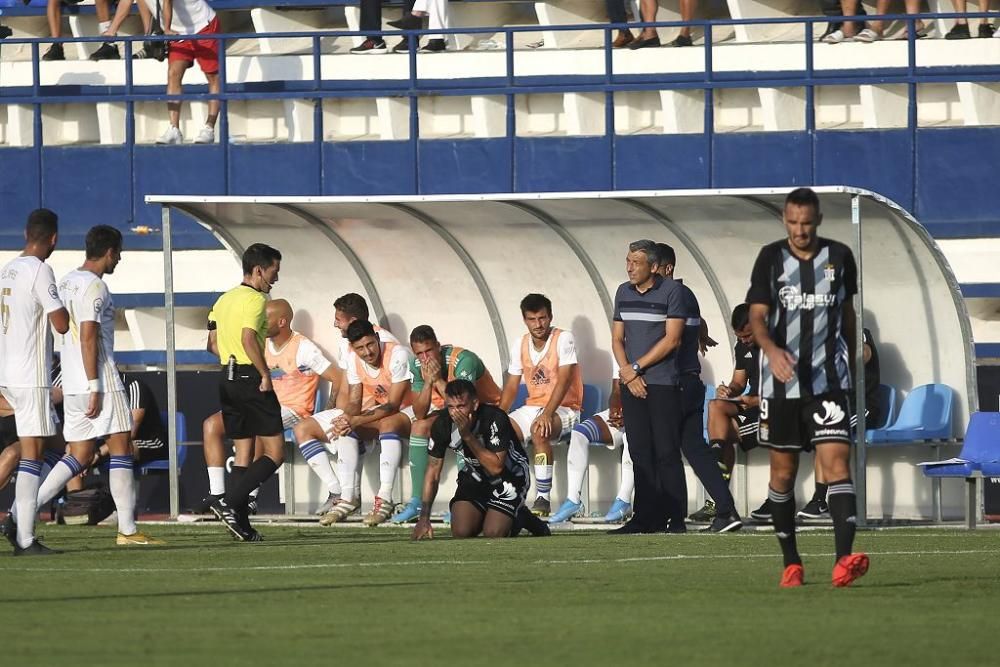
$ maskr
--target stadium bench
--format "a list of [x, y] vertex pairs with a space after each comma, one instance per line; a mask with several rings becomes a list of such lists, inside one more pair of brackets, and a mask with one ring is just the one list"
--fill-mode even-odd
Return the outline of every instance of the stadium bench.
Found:
[[953, 421], [952, 410], [954, 392], [949, 386], [941, 384], [926, 384], [914, 388], [905, 398], [900, 408], [899, 416], [891, 426], [874, 430], [869, 434], [869, 445], [874, 446], [890, 446], [896, 444], [908, 444], [921, 443], [934, 445], [951, 438]]
[[923, 466], [925, 476], [933, 479], [950, 478], [962, 478], [966, 480], [967, 488], [966, 526], [970, 529], [975, 529], [979, 509], [978, 504], [977, 479], [986, 476], [1000, 475], [1000, 412], [977, 412], [972, 414], [966, 432], [962, 449], [957, 458], [965, 463], [949, 463]]
[[[186, 421], [185, 413], [177, 411], [176, 416], [175, 429], [177, 444], [177, 464], [178, 474], [179, 476], [187, 456], [187, 445], [181, 443], [187, 442]], [[140, 463], [139, 468], [141, 474], [145, 475], [152, 471], [169, 471], [169, 460], [158, 460], [145, 463]], [[161, 419], [164, 424], [169, 423], [169, 416], [167, 411], [161, 411]]]

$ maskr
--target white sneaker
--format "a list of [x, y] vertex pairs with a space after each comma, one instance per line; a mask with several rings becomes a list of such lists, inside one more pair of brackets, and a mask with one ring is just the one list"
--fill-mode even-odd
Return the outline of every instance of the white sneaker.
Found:
[[841, 43], [845, 41], [846, 37], [843, 31], [838, 29], [827, 35], [821, 40], [825, 43], [832, 44], [837, 44]]
[[194, 140], [194, 143], [199, 144], [211, 144], [215, 142], [215, 132], [213, 126], [205, 125], [200, 131]]
[[864, 43], [870, 43], [882, 39], [881, 35], [873, 30], [868, 28], [867, 27], [854, 36], [854, 41]]
[[156, 144], [171, 145], [175, 145], [183, 143], [183, 136], [178, 127], [170, 126], [167, 131], [156, 140]]

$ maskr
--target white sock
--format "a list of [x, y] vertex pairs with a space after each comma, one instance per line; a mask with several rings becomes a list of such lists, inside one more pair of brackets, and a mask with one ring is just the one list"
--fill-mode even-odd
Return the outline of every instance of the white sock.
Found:
[[17, 479], [15, 485], [15, 500], [17, 523], [17, 543], [22, 549], [30, 546], [34, 539], [34, 525], [37, 512], [37, 500], [40, 483], [41, 461], [23, 459], [19, 462]]
[[222, 466], [209, 466], [207, 469], [209, 481], [209, 491], [210, 495], [220, 496], [225, 494], [225, 468]]
[[84, 467], [72, 455], [67, 454], [56, 464], [40, 486], [37, 496], [37, 506], [44, 506], [57, 496], [71, 479], [81, 473]]
[[553, 465], [543, 465], [535, 464], [533, 467], [536, 480], [536, 496], [548, 500], [552, 487]]
[[634, 476], [633, 463], [629, 452], [627, 436], [623, 436], [623, 447], [621, 465], [621, 476], [620, 487], [616, 497], [621, 500], [630, 504], [634, 486]]
[[340, 483], [335, 473], [328, 453], [324, 444], [317, 440], [313, 439], [299, 445], [300, 450], [308, 465], [317, 475], [326, 486], [330, 494], [341, 495], [342, 491]]
[[337, 439], [337, 461], [338, 475], [342, 483], [341, 495], [345, 500], [352, 501], [359, 495], [359, 482], [357, 473], [360, 459], [360, 445], [356, 438], [348, 436], [342, 436]]
[[568, 483], [567, 500], [579, 504], [584, 479], [589, 463], [589, 439], [578, 431], [572, 431], [567, 456], [567, 479]]
[[391, 502], [394, 483], [401, 460], [402, 450], [402, 443], [397, 434], [380, 434], [379, 484], [378, 496], [384, 500]]
[[119, 533], [126, 535], [131, 535], [137, 532], [135, 520], [135, 481], [133, 473], [133, 457], [130, 455], [114, 456], [110, 457], [109, 470], [109, 483], [110, 491], [116, 507]]

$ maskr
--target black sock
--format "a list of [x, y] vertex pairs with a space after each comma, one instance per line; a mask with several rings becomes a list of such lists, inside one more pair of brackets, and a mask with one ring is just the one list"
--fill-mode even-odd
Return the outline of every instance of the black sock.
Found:
[[824, 483], [817, 482], [815, 485], [815, 490], [813, 496], [813, 500], [817, 500], [822, 502], [826, 502], [827, 498], [828, 489], [829, 485]]
[[233, 465], [230, 471], [229, 480], [227, 485], [227, 489], [234, 489], [239, 486], [247, 470], [247, 466], [239, 466]]
[[263, 456], [248, 467], [237, 484], [232, 485], [225, 498], [226, 504], [235, 509], [241, 511], [245, 510], [251, 492], [269, 478], [277, 470], [277, 466], [268, 456]]
[[834, 526], [836, 557], [837, 560], [852, 553], [853, 545], [856, 529], [856, 497], [853, 482], [849, 479], [829, 483], [828, 503]]
[[728, 482], [731, 476], [731, 472], [725, 463], [723, 454], [728, 444], [724, 439], [711, 439], [709, 442], [709, 446], [713, 453], [716, 457], [720, 468], [723, 474], [724, 479]]
[[795, 508], [794, 489], [784, 493], [780, 493], [769, 487], [768, 494], [768, 499], [776, 534], [783, 553], [785, 567], [794, 564], [801, 564], [801, 559], [797, 550], [795, 532]]

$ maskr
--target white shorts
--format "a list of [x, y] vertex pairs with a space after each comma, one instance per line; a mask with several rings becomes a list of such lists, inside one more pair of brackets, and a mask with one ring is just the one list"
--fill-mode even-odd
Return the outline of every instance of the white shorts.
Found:
[[281, 407], [281, 415], [284, 429], [289, 429], [295, 426], [301, 419], [295, 411], [283, 405]]
[[56, 435], [56, 429], [57, 419], [51, 403], [51, 389], [44, 387], [23, 388], [19, 387], [2, 387], [0, 391], [14, 411], [17, 431], [20, 437], [50, 437]]
[[[531, 425], [543, 408], [534, 406], [522, 406], [507, 415], [519, 428], [526, 446], [531, 439]], [[562, 430], [558, 437], [551, 440], [555, 441], [567, 436], [580, 421], [580, 412], [560, 405], [556, 413], [562, 424]]]
[[125, 391], [112, 391], [103, 394], [101, 412], [96, 418], [91, 419], [85, 416], [90, 398], [90, 394], [74, 394], [64, 396], [64, 416], [65, 422], [63, 430], [64, 439], [68, 442], [77, 442], [86, 441], [113, 434], [130, 432], [132, 427], [132, 417], [127, 395]]
[[602, 443], [609, 449], [615, 449], [621, 447], [624, 435], [624, 429], [617, 428], [610, 425], [609, 421], [610, 415], [610, 409], [594, 414], [594, 417], [598, 417], [602, 419], [607, 426], [612, 438], [612, 442], [608, 444]]

